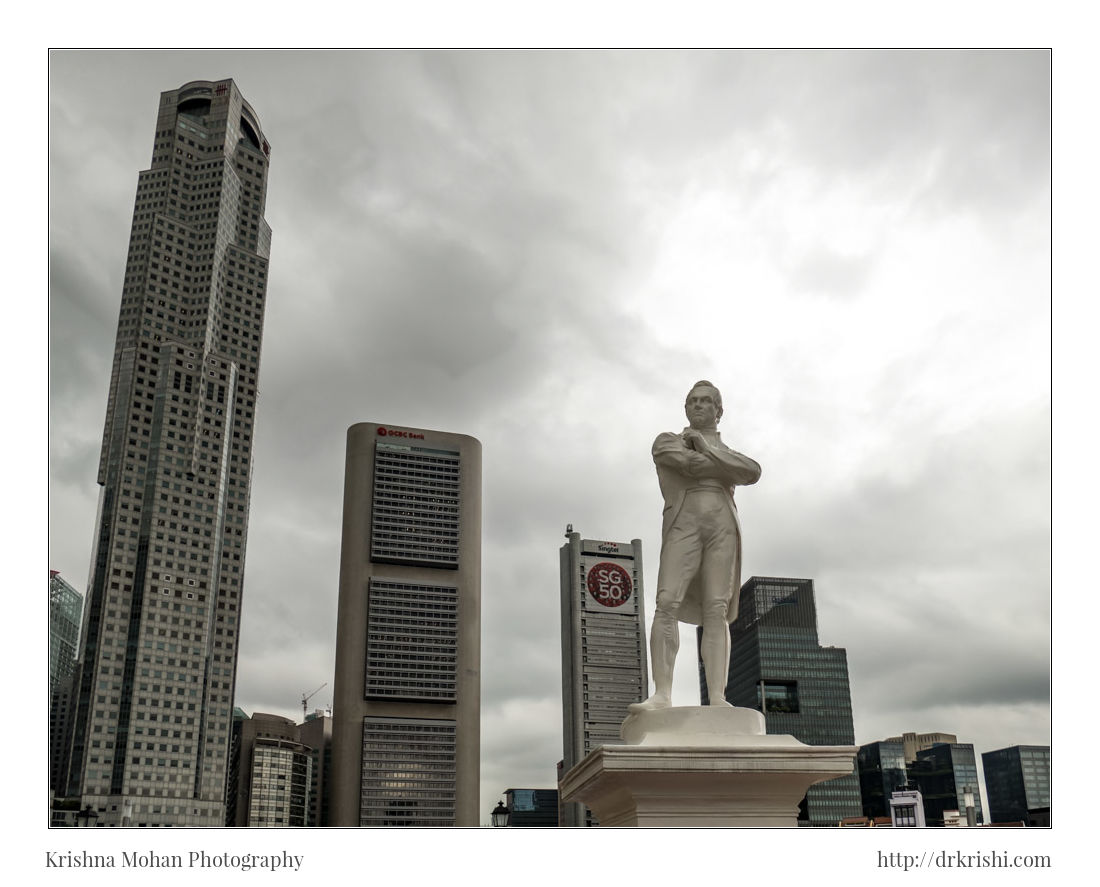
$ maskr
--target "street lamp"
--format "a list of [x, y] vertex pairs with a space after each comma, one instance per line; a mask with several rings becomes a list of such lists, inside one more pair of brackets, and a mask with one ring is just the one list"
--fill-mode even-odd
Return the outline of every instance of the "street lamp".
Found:
[[510, 819], [510, 810], [504, 805], [503, 798], [491, 813], [491, 819], [493, 828], [507, 827]]
[[91, 804], [87, 804], [85, 808], [76, 814], [77, 818], [82, 821], [82, 827], [89, 827], [89, 822], [92, 818], [98, 820], [98, 813], [93, 808]]
[[968, 827], [977, 827], [975, 805], [975, 792], [974, 787], [968, 785], [964, 787], [963, 797], [965, 810], [965, 814]]

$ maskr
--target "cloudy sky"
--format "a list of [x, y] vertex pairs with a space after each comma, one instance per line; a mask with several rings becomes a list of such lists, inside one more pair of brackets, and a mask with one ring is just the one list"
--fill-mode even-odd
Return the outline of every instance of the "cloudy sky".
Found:
[[[683, 427], [682, 397], [695, 379], [711, 378], [724, 393], [723, 439], [763, 464], [762, 481], [737, 493], [745, 541], [744, 574], [814, 579], [822, 643], [847, 648], [857, 744], [908, 731], [952, 731], [980, 752], [1018, 743], [1050, 743], [1051, 547], [1050, 57], [1040, 52], [608, 52], [584, 53], [67, 52], [51, 54], [49, 92], [50, 246], [50, 567], [84, 590], [98, 493], [95, 479], [137, 173], [149, 164], [159, 92], [195, 79], [235, 78], [273, 145], [266, 217], [273, 230], [236, 701], [245, 710], [301, 716], [300, 696], [327, 682], [310, 707], [332, 698], [345, 429], [362, 420], [454, 431], [477, 436], [484, 444], [482, 806], [487, 813], [506, 787], [552, 787], [562, 750], [558, 554], [567, 522], [585, 537], [644, 541], [647, 615], [657, 571], [661, 503], [648, 449], [656, 433]], [[699, 701], [688, 641], [677, 670], [676, 704]]]

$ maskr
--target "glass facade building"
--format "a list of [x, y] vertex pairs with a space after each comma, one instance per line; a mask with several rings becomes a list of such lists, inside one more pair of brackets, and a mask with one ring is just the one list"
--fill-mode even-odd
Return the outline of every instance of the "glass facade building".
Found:
[[857, 765], [864, 816], [870, 818], [890, 816], [890, 801], [892, 792], [905, 789], [908, 780], [904, 747], [902, 743], [887, 740], [860, 746], [857, 756]]
[[[731, 625], [731, 660], [725, 698], [731, 705], [763, 711], [768, 734], [788, 734], [809, 745], [854, 745], [854, 731], [846, 650], [819, 645], [813, 581], [808, 579], [752, 577], [741, 587], [737, 619]], [[799, 825], [835, 826], [843, 819], [859, 816], [862, 810], [859, 776], [855, 773], [811, 786], [800, 808]], [[709, 703], [701, 659], [699, 677], [702, 703]]]
[[982, 759], [991, 823], [1030, 822], [1029, 812], [1050, 808], [1050, 746], [1027, 745], [1010, 747], [983, 753]]
[[515, 828], [558, 828], [558, 815], [559, 797], [557, 789], [506, 789], [504, 802], [509, 811], [509, 826]]
[[965, 819], [966, 809], [964, 794], [969, 788], [973, 793], [978, 824], [984, 823], [974, 746], [968, 743], [939, 743], [918, 751], [916, 759], [908, 764], [908, 776], [918, 787], [923, 798], [926, 821], [929, 827], [943, 826], [946, 820], [945, 811], [958, 811]]
[[270, 149], [257, 117], [232, 80], [191, 82], [160, 95], [150, 166], [138, 175], [97, 481], [101, 489], [73, 707], [74, 722], [67, 795], [98, 811], [100, 825], [217, 826], [224, 822], [252, 471], [253, 432], [272, 233], [264, 218]]
[[68, 680], [73, 675], [80, 634], [83, 600], [79, 592], [61, 577], [58, 571], [51, 570], [49, 589], [49, 661], [50, 689], [51, 695], [61, 682]]
[[50, 757], [50, 789], [56, 795], [64, 795], [68, 780], [68, 750], [71, 743], [73, 722], [72, 713], [73, 686], [81, 625], [83, 598], [57, 571], [51, 570], [49, 590], [49, 735]]

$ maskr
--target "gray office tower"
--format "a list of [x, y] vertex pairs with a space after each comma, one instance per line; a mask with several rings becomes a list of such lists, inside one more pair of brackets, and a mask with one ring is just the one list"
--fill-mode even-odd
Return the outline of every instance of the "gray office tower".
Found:
[[271, 232], [264, 218], [270, 149], [257, 117], [232, 80], [196, 81], [160, 95], [149, 169], [139, 172], [98, 474], [101, 490], [77, 678], [68, 795], [93, 808], [98, 826], [217, 826], [224, 823], [227, 761], [230, 748], [252, 467], [252, 445]]
[[[562, 641], [563, 739], [562, 774], [580, 762], [593, 749], [601, 745], [621, 744], [620, 731], [629, 704], [641, 701], [648, 696], [648, 673], [644, 619], [641, 541], [622, 543], [583, 539], [569, 526], [565, 537], [569, 540], [560, 550]], [[571, 827], [596, 825], [591, 813], [582, 803], [562, 804], [560, 825]]]
[[479, 817], [480, 697], [481, 473], [481, 444], [466, 435], [363, 422], [348, 429], [343, 511], [332, 735], [332, 824], [339, 826], [478, 826]]
[[[846, 650], [819, 645], [813, 581], [805, 579], [753, 577], [741, 586], [738, 617], [731, 625], [731, 659], [725, 699], [733, 705], [763, 711], [768, 734], [788, 734], [809, 745], [854, 745], [854, 732]], [[859, 775], [855, 773], [811, 786], [800, 808], [799, 825], [836, 827], [841, 819], [860, 816], [862, 808]], [[702, 703], [709, 702], [701, 660], [699, 670]]]

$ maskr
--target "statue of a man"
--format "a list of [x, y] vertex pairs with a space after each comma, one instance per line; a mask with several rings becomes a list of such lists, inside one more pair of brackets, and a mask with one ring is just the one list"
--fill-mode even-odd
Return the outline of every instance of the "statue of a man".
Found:
[[680, 433], [661, 433], [653, 444], [652, 453], [664, 502], [660, 562], [650, 644], [655, 693], [647, 700], [630, 706], [633, 712], [670, 707], [673, 670], [679, 646], [679, 621], [703, 626], [701, 650], [710, 705], [728, 705], [724, 697], [730, 657], [729, 625], [736, 618], [740, 586], [741, 538], [733, 487], [756, 483], [762, 471], [757, 462], [728, 448], [721, 440], [716, 426], [723, 413], [721, 394], [711, 382], [698, 381], [687, 394], [685, 408], [689, 426]]

